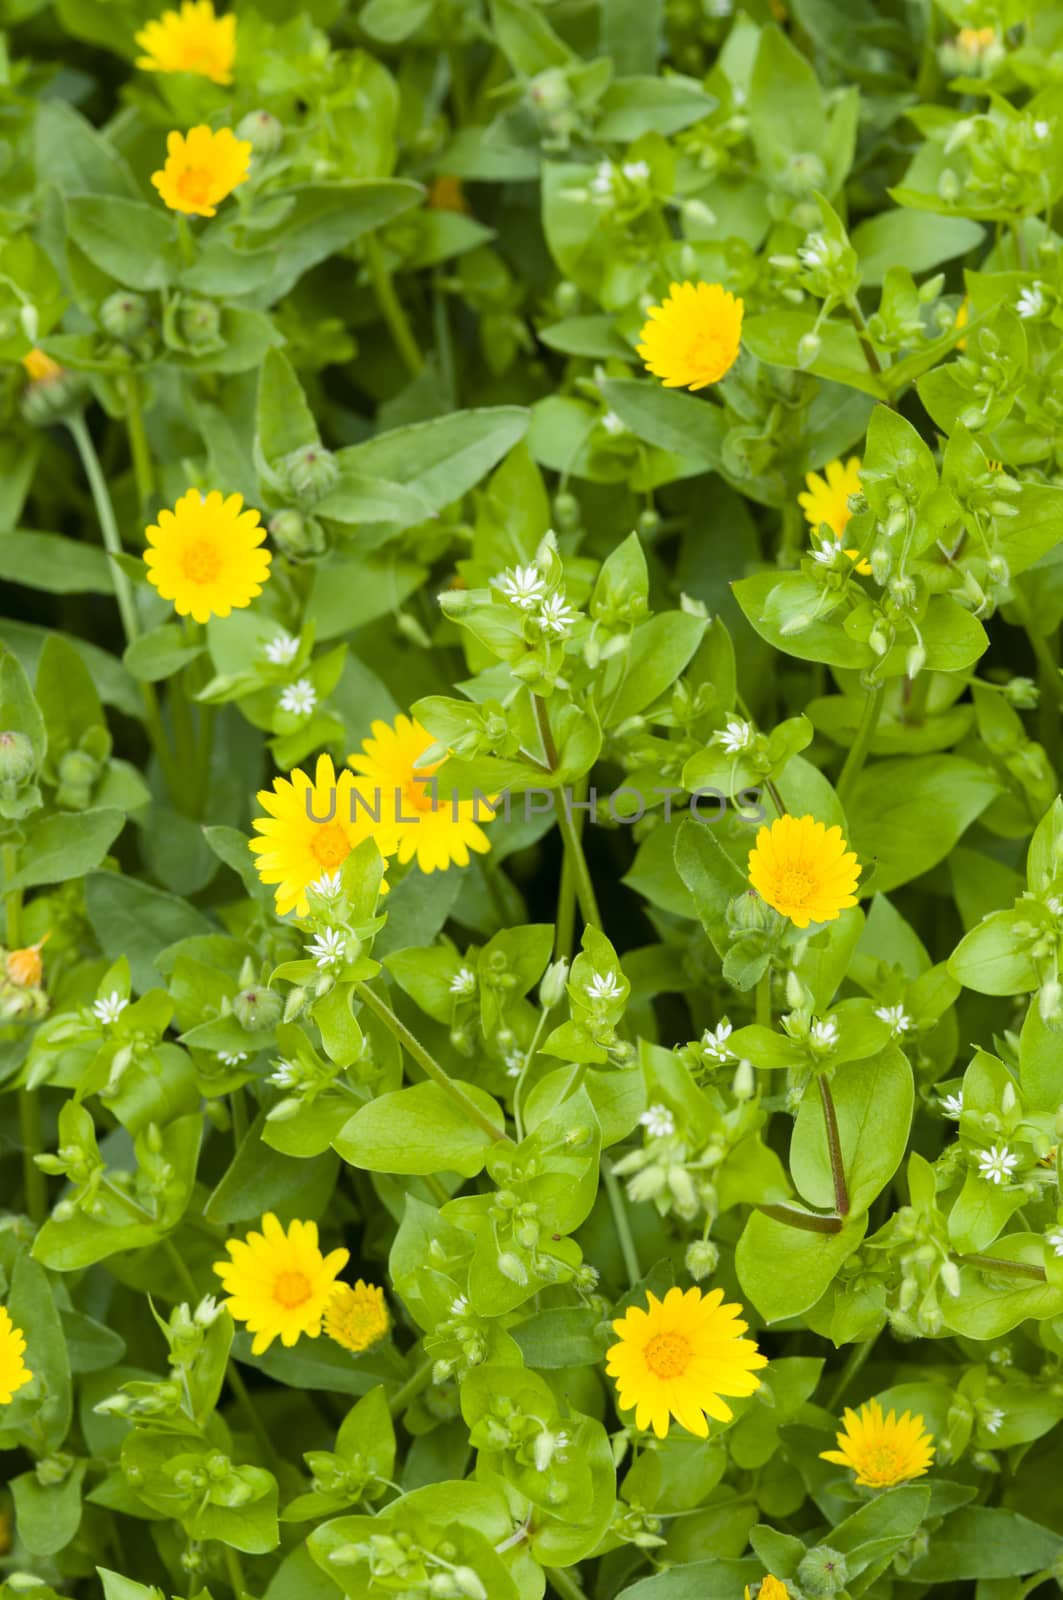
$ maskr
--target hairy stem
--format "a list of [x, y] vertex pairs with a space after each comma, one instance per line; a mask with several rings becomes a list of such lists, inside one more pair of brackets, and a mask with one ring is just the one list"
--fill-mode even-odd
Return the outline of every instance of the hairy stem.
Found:
[[368, 234], [364, 241], [365, 258], [372, 286], [382, 315], [387, 325], [396, 349], [412, 376], [417, 376], [424, 367], [424, 359], [386, 266], [380, 242], [374, 234]]
[[392, 1417], [398, 1417], [409, 1401], [430, 1384], [434, 1363], [430, 1357], [422, 1363], [389, 1399], [388, 1404], [389, 1412]]
[[825, 1075], [821, 1073], [818, 1078], [818, 1084], [823, 1112], [837, 1213], [844, 1219], [849, 1213], [850, 1204], [842, 1153], [836, 1111], [830, 1086]]
[[634, 1288], [641, 1279], [642, 1273], [627, 1213], [623, 1190], [606, 1159], [602, 1161], [601, 1170], [607, 1197], [614, 1223], [630, 1287]]
[[561, 1596], [563, 1600], [585, 1600], [584, 1593], [576, 1579], [572, 1577], [567, 1569], [547, 1567], [545, 1571], [546, 1578], [557, 1594]]
[[842, 1232], [843, 1220], [840, 1216], [803, 1211], [782, 1203], [762, 1203], [755, 1208], [765, 1215], [803, 1231], [830, 1234]]
[[835, 789], [843, 808], [850, 798], [857, 779], [864, 766], [881, 714], [885, 691], [883, 685], [878, 685], [866, 695], [862, 715], [855, 739], [849, 751]]
[[354, 987], [359, 997], [379, 1018], [430, 1080], [437, 1084], [466, 1117], [495, 1141], [512, 1142], [505, 1130], [497, 1127], [462, 1088], [429, 1053], [385, 1002], [365, 982], [357, 982]]
[[142, 399], [139, 376], [133, 371], [125, 376], [123, 387], [126, 404], [126, 424], [139, 502], [141, 509], [150, 501], [154, 492], [154, 472], [144, 424]]
[[970, 1253], [966, 1254], [954, 1253], [952, 1259], [959, 1264], [975, 1267], [984, 1272], [1012, 1276], [1018, 1276], [1041, 1282], [1047, 1282], [1046, 1274], [1043, 1268], [1032, 1263], [1008, 1260], [978, 1253]]

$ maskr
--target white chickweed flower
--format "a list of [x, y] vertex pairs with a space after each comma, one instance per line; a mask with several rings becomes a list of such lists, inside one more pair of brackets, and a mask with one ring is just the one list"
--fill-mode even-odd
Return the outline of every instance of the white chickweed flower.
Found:
[[299, 716], [307, 716], [313, 711], [317, 703], [317, 692], [310, 680], [303, 678], [283, 690], [279, 699], [280, 710]]
[[473, 994], [476, 988], [476, 974], [469, 968], [463, 965], [451, 980], [449, 986], [450, 993], [461, 996], [467, 996]]
[[730, 755], [736, 755], [750, 748], [756, 738], [756, 731], [751, 723], [737, 718], [727, 720], [725, 728], [712, 736], [714, 742], [718, 744]]
[[299, 652], [299, 639], [283, 630], [275, 635], [264, 647], [264, 654], [271, 663], [279, 665], [286, 665], [291, 663]]
[[310, 883], [309, 888], [324, 899], [333, 899], [338, 897], [341, 891], [342, 883], [342, 874], [338, 870], [334, 872], [325, 872]]
[[810, 1027], [809, 1036], [810, 1041], [815, 1047], [822, 1048], [833, 1047], [838, 1041], [838, 1028], [835, 1019], [815, 1020]]
[[576, 613], [569, 605], [563, 594], [555, 592], [542, 601], [538, 614], [534, 620], [541, 631], [562, 636], [567, 635], [576, 620]]
[[533, 609], [540, 601], [546, 593], [546, 581], [535, 566], [519, 566], [506, 571], [497, 578], [492, 580], [493, 585], [499, 589], [505, 598], [520, 609], [526, 611]]
[[620, 985], [615, 974], [610, 972], [606, 974], [594, 973], [589, 983], [585, 985], [585, 992], [588, 998], [593, 1001], [599, 1001], [615, 999], [619, 997], [621, 993]]
[[901, 1004], [879, 1007], [875, 1009], [875, 1015], [890, 1026], [893, 1035], [900, 1035], [912, 1030], [914, 1026], [913, 1020]]
[[1048, 1232], [1045, 1236], [1045, 1242], [1053, 1251], [1056, 1256], [1063, 1257], [1063, 1226], [1057, 1226]]
[[102, 1024], [111, 1024], [115, 1022], [121, 1013], [127, 1006], [129, 1002], [115, 991], [93, 1003], [92, 1009], [95, 1016]]
[[248, 1059], [246, 1052], [235, 1051], [229, 1052], [227, 1051], [217, 1052], [217, 1059], [224, 1065], [230, 1067], [234, 1067], [239, 1065]]
[[1016, 309], [1020, 318], [1027, 319], [1041, 315], [1045, 309], [1045, 301], [1043, 287], [1040, 283], [1036, 283], [1031, 287], [1024, 287], [1017, 298]]
[[939, 1108], [944, 1116], [949, 1119], [958, 1120], [963, 1111], [963, 1103], [962, 1092], [946, 1094], [939, 1101]]
[[1006, 1145], [998, 1146], [994, 1145], [988, 1150], [980, 1152], [977, 1158], [980, 1173], [988, 1181], [1000, 1186], [1009, 1182], [1019, 1162], [1019, 1156], [1009, 1150]]
[[640, 1116], [639, 1122], [653, 1138], [662, 1138], [669, 1137], [675, 1133], [675, 1121], [672, 1111], [666, 1106], [660, 1103], [654, 1103]]
[[701, 1041], [701, 1049], [704, 1054], [721, 1063], [726, 1063], [736, 1059], [733, 1052], [727, 1047], [726, 1042], [733, 1030], [733, 1025], [725, 1020], [719, 1023], [715, 1029], [705, 1029]]
[[345, 958], [347, 941], [345, 933], [337, 929], [327, 928], [317, 934], [313, 942], [305, 947], [306, 951], [314, 960], [318, 968], [323, 970], [340, 963]]

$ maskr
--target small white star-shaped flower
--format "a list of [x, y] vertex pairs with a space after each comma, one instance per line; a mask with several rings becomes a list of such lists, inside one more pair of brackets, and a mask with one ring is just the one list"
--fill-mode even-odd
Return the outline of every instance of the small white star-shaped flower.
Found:
[[831, 1048], [838, 1042], [838, 1028], [835, 1019], [826, 1020], [817, 1020], [812, 1023], [809, 1033], [810, 1042], [817, 1048]]
[[701, 1042], [701, 1050], [714, 1060], [725, 1063], [735, 1059], [733, 1052], [727, 1047], [726, 1042], [733, 1030], [733, 1025], [725, 1020], [719, 1023], [715, 1029], [707, 1029], [703, 1034]]
[[514, 1078], [519, 1077], [525, 1063], [525, 1054], [517, 1048], [507, 1052], [504, 1058], [504, 1062], [507, 1076]]
[[281, 1059], [275, 1063], [275, 1069], [269, 1076], [269, 1081], [282, 1088], [290, 1088], [294, 1086], [299, 1076], [298, 1067], [291, 1062]]
[[217, 1059], [224, 1065], [230, 1067], [234, 1067], [242, 1063], [248, 1059], [247, 1053], [236, 1051], [223, 1051], [217, 1053]]
[[875, 1016], [889, 1025], [894, 1035], [899, 1035], [912, 1030], [914, 1026], [913, 1020], [901, 1004], [879, 1007], [875, 1009]]
[[610, 161], [606, 160], [599, 163], [594, 176], [590, 181], [590, 189], [593, 194], [600, 197], [608, 196], [612, 193], [614, 177], [614, 168]]
[[451, 1301], [450, 1310], [452, 1316], [459, 1317], [463, 1316], [469, 1311], [469, 1302], [465, 1295], [460, 1294]]
[[333, 899], [338, 897], [341, 891], [342, 883], [342, 874], [338, 870], [334, 872], [324, 872], [316, 879], [310, 883], [309, 888], [324, 899]]
[[756, 738], [756, 731], [751, 723], [737, 718], [727, 720], [725, 728], [712, 736], [713, 742], [718, 743], [729, 755], [736, 755], [750, 748]]
[[807, 268], [812, 269], [824, 267], [828, 262], [830, 256], [828, 241], [822, 233], [814, 233], [807, 238], [805, 244], [798, 249], [798, 256]]
[[1045, 302], [1043, 288], [1039, 282], [1030, 287], [1025, 287], [1019, 294], [1016, 305], [1016, 309], [1020, 318], [1027, 319], [1041, 315], [1045, 308]]
[[1049, 1231], [1045, 1236], [1045, 1243], [1052, 1249], [1054, 1254], [1063, 1258], [1063, 1226], [1057, 1226]]
[[593, 1001], [611, 1000], [619, 997], [621, 993], [621, 987], [614, 973], [610, 972], [606, 974], [595, 973], [585, 987], [585, 992], [588, 998]]
[[338, 964], [346, 957], [347, 936], [341, 930], [327, 928], [317, 934], [313, 942], [305, 947], [308, 954], [313, 957], [318, 968], [323, 970]]
[[264, 654], [271, 663], [279, 665], [287, 665], [293, 661], [299, 650], [299, 639], [283, 630], [276, 634], [272, 640], [268, 641], [264, 647]]
[[621, 171], [624, 177], [633, 183], [638, 184], [647, 182], [652, 174], [648, 163], [643, 159], [621, 164]]
[[963, 1111], [963, 1103], [962, 1092], [946, 1094], [939, 1101], [939, 1107], [943, 1115], [950, 1119], [958, 1120]]
[[213, 1325], [220, 1314], [222, 1307], [216, 1298], [212, 1295], [208, 1295], [202, 1298], [194, 1310], [193, 1319], [198, 1327], [205, 1329]]
[[1005, 1420], [1005, 1414], [1003, 1410], [997, 1408], [993, 1408], [982, 1414], [981, 1421], [986, 1431], [992, 1435], [997, 1433]]
[[456, 995], [465, 996], [473, 994], [476, 988], [476, 974], [469, 968], [463, 965], [451, 980], [449, 986], [449, 992]]
[[561, 593], [555, 593], [543, 600], [535, 620], [541, 631], [563, 636], [567, 634], [576, 620], [576, 614]]
[[668, 1107], [660, 1103], [654, 1103], [649, 1106], [639, 1119], [640, 1123], [653, 1138], [664, 1138], [675, 1134], [675, 1122], [673, 1114]]
[[526, 611], [533, 609], [540, 601], [546, 593], [546, 581], [536, 567], [529, 565], [508, 570], [492, 581], [505, 598], [520, 609]]
[[1033, 131], [1035, 136], [1040, 140], [1046, 139], [1050, 136], [1051, 130], [1050, 124], [1047, 120], [1041, 119], [1036, 119], [1033, 124]]
[[609, 434], [615, 436], [628, 432], [627, 426], [617, 414], [611, 410], [607, 410], [600, 419], [600, 426]]
[[113, 1024], [130, 1002], [115, 990], [109, 994], [99, 999], [93, 1003], [92, 1010], [97, 1019], [104, 1024]]
[[284, 689], [280, 696], [279, 705], [281, 710], [299, 716], [310, 715], [317, 703], [317, 692], [310, 680], [303, 678]]
[[1009, 1182], [1019, 1162], [1019, 1156], [1008, 1149], [1005, 1145], [999, 1146], [993, 1145], [989, 1150], [980, 1152], [977, 1158], [980, 1173], [988, 1181], [1000, 1186]]

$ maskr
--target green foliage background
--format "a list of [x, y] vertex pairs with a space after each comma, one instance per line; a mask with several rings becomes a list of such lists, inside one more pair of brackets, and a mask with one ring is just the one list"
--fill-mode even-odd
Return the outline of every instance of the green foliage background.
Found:
[[[46, 942], [44, 990], [0, 982], [2, 1291], [36, 1378], [2, 1409], [4, 1595], [244, 1594], [284, 1600], [369, 1596], [728, 1600], [772, 1572], [798, 1597], [957, 1594], [1016, 1600], [1063, 1573], [1063, 804], [1059, 801], [1063, 318], [1063, 11], [1028, 0], [385, 0], [240, 3], [235, 85], [137, 72], [133, 34], [155, 10], [139, 0], [4, 0], [0, 5], [1, 727], [23, 737], [0, 776], [7, 947]], [[327, 748], [341, 763], [377, 719], [413, 709], [445, 748], [460, 787], [650, 793], [645, 816], [555, 811], [493, 823], [489, 856], [437, 875], [396, 868], [380, 908], [371, 850], [349, 858], [341, 913], [358, 953], [324, 977], [255, 877], [247, 845], [256, 789]], [[637, 1436], [602, 1371], [611, 1317], [692, 1274], [743, 1302], [769, 1363], [762, 1389], [707, 1441]], [[322, 1338], [257, 1358], [228, 1316], [192, 1321], [224, 1246], [267, 1212], [313, 1219], [390, 1298], [393, 1337], [359, 1357]], [[260, 601], [203, 631], [184, 627], [145, 581], [142, 529], [190, 486], [240, 493], [271, 522], [274, 569]], [[862, 860], [861, 907], [803, 935], [747, 894], [750, 807], [699, 825], [685, 801], [712, 786], [839, 824]], [[647, 306], [684, 280], [721, 282], [746, 302], [741, 360], [707, 396], [663, 390], [634, 353]], [[180, 231], [149, 185], [171, 127], [235, 125], [263, 110], [251, 178], [210, 222]], [[824, 1462], [842, 1406], [872, 1397], [924, 1415], [937, 1455], [926, 1478], [871, 1496]], [[863, 458], [863, 492], [845, 537], [872, 569], [814, 561], [797, 499], [806, 473], [853, 453]], [[533, 561], [577, 617], [567, 640], [533, 639], [489, 580]], [[302, 678], [317, 692], [312, 716], [281, 710], [280, 691]], [[20, 359], [37, 346], [65, 373], [29, 386]], [[262, 653], [281, 627], [300, 642], [287, 664]], [[717, 737], [736, 719], [759, 729], [737, 753]], [[552, 959], [575, 956], [567, 986], [542, 977]], [[130, 1002], [109, 1022], [91, 1008], [111, 994]]]

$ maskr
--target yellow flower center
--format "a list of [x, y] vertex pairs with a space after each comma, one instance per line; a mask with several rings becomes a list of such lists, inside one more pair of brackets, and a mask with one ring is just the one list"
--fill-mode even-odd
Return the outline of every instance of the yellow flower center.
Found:
[[206, 585], [216, 581], [222, 568], [222, 556], [217, 544], [212, 540], [201, 539], [190, 542], [182, 554], [181, 561], [182, 571], [189, 582], [198, 585]]
[[419, 777], [413, 776], [403, 789], [404, 811], [407, 805], [422, 814], [429, 814], [438, 809], [433, 802], [434, 787], [430, 781], [421, 781], [430, 779], [430, 774], [426, 771]]
[[274, 1284], [274, 1299], [287, 1309], [293, 1309], [305, 1303], [311, 1296], [311, 1284], [305, 1275], [297, 1270], [279, 1273]]
[[341, 864], [350, 853], [351, 845], [343, 829], [338, 822], [333, 821], [319, 827], [311, 844], [311, 852], [322, 867], [328, 870], [333, 870]]
[[689, 1365], [692, 1353], [688, 1340], [678, 1333], [666, 1331], [654, 1336], [644, 1348], [643, 1355], [647, 1366], [657, 1378], [666, 1380], [682, 1376]]
[[719, 333], [714, 330], [700, 330], [691, 340], [688, 350], [688, 360], [691, 367], [699, 371], [718, 371], [729, 366], [729, 352], [725, 352], [725, 344]]
[[181, 200], [192, 205], [205, 205], [209, 201], [214, 175], [208, 167], [185, 167], [176, 177], [176, 189]]
[[860, 1475], [874, 1484], [893, 1485], [906, 1475], [905, 1465], [898, 1450], [891, 1445], [881, 1445], [867, 1450], [860, 1464]]
[[776, 888], [776, 898], [783, 902], [798, 905], [803, 904], [813, 888], [814, 878], [806, 867], [786, 867], [778, 876]]

